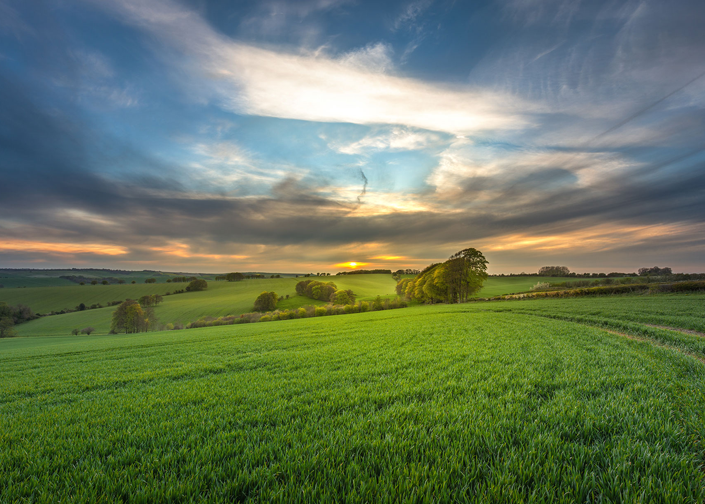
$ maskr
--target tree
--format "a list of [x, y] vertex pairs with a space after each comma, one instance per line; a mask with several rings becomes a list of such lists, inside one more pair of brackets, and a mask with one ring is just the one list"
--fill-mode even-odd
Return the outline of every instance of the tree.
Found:
[[83, 311], [86, 310], [86, 305], [84, 303], [80, 303], [77, 308], [78, 308], [79, 311]]
[[146, 280], [145, 278], [145, 283], [151, 284], [152, 283], [156, 283], [156, 279], [154, 278], [147, 278]]
[[186, 291], [190, 292], [201, 291], [206, 290], [208, 285], [206, 281], [206, 280], [201, 279], [198, 279], [191, 281], [187, 287], [186, 286]]
[[398, 295], [404, 294], [408, 298], [427, 303], [444, 302], [449, 303], [466, 302], [470, 296], [479, 290], [487, 276], [486, 269], [488, 263], [480, 251], [473, 248], [469, 248], [460, 251], [450, 257], [446, 262], [439, 264], [431, 264], [418, 274], [413, 280], [403, 279], [398, 283], [397, 290]]
[[14, 330], [14, 319], [12, 315], [13, 313], [12, 307], [8, 306], [5, 302], [0, 302], [0, 338], [17, 336]]
[[275, 310], [278, 300], [278, 295], [274, 292], [269, 292], [265, 291], [260, 294], [255, 301], [254, 306], [254, 310], [257, 312], [265, 312]]
[[89, 326], [81, 330], [81, 333], [84, 334], [89, 335], [96, 330], [94, 328]]
[[98, 281], [96, 280], [92, 280], [91, 283], [91, 285], [97, 285], [98, 283]]
[[554, 276], [552, 277], [561, 276], [567, 276], [570, 274], [570, 270], [564, 266], [544, 266], [539, 269], [538, 276]]
[[78, 335], [80, 332], [80, 330], [76, 328], [71, 331], [72, 336], [73, 335]]
[[119, 279], [118, 282], [118, 284], [125, 284], [125, 280], [121, 279]]
[[108, 280], [102, 280], [102, 285], [107, 285], [109, 284]]
[[242, 281], [244, 278], [244, 274], [238, 272], [234, 272], [232, 273], [228, 273], [226, 276], [226, 280], [230, 282], [237, 281]]
[[660, 268], [657, 266], [649, 268], [640, 268], [637, 273], [641, 276], [647, 276], [651, 275], [655, 276], [664, 275], [671, 275], [673, 270], [669, 267], [664, 268]]
[[345, 305], [349, 304], [354, 303], [354, 295], [352, 299], [350, 295], [353, 291], [343, 290], [336, 290], [331, 296], [330, 301], [336, 304], [341, 305]]
[[136, 300], [128, 299], [120, 304], [117, 309], [113, 312], [113, 316], [111, 326], [111, 332], [116, 332], [135, 333], [147, 330], [149, 325], [149, 321], [145, 315], [145, 313], [140, 305]]

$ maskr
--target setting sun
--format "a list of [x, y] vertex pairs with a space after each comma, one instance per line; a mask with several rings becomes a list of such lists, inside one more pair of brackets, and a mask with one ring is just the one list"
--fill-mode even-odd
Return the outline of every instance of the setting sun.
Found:
[[359, 267], [366, 266], [370, 263], [367, 263], [351, 261], [352, 262], [340, 263], [335, 265], [336, 267], [340, 267], [354, 269], [358, 268]]

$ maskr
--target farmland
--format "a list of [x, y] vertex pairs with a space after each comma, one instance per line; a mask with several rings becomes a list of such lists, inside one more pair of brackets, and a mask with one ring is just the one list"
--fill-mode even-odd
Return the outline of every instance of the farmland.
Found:
[[[290, 299], [281, 300], [279, 308], [290, 309], [305, 305], [324, 303], [295, 295], [295, 285], [301, 278], [268, 279], [221, 282], [210, 281], [207, 291], [168, 296], [155, 311], [161, 323], [186, 323], [207, 316], [237, 315], [252, 311], [254, 299], [264, 290], [276, 291], [280, 296], [290, 295]], [[121, 301], [128, 298], [137, 299], [144, 295], [163, 294], [185, 288], [185, 283], [163, 283], [147, 284], [143, 283], [118, 285], [75, 285], [6, 289], [0, 289], [0, 300], [12, 305], [22, 304], [30, 306], [37, 314], [76, 308], [82, 302], [88, 306], [99, 303], [104, 306], [114, 301]], [[101, 334], [108, 334], [113, 307], [97, 309], [46, 317], [17, 326], [16, 330], [20, 336], [69, 334], [72, 329], [92, 326]], [[376, 296], [391, 297], [395, 295], [395, 282], [389, 275], [350, 275], [323, 278], [334, 282], [342, 289], [352, 289], [360, 300], [371, 300]], [[488, 279], [484, 287], [477, 295], [485, 297], [527, 290], [537, 282], [537, 277], [495, 277]]]
[[451, 500], [576, 502], [584, 500], [701, 502], [705, 497], [704, 363], [684, 352], [692, 336], [673, 331], [672, 345], [643, 336], [630, 340], [631, 331], [592, 327], [598, 320], [571, 321], [548, 317], [551, 313], [627, 321], [637, 328], [669, 313], [668, 326], [699, 328], [704, 323], [704, 295], [666, 295], [600, 299], [575, 299], [563, 309], [547, 300], [426, 306], [354, 315], [132, 335], [76, 337], [37, 337], [0, 340], [0, 415], [4, 421], [0, 445], [0, 501], [200, 500], [348, 501]]

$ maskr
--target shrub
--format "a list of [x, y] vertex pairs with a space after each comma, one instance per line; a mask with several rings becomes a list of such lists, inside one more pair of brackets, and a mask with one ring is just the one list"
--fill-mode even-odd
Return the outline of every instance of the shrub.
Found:
[[89, 326], [81, 330], [81, 333], [84, 334], [89, 335], [96, 330], [94, 328]]
[[369, 309], [369, 305], [366, 301], [362, 301], [359, 305], [359, 311], [362, 312], [367, 312]]
[[156, 279], [154, 278], [147, 278], [146, 280], [145, 278], [145, 283], [151, 284], [152, 283], [156, 283]]
[[107, 285], [110, 283], [106, 280], [104, 280], [100, 283], [102, 283], [102, 285]]
[[297, 310], [299, 318], [306, 318], [307, 316], [307, 312], [305, 308], [303, 307], [301, 307]]
[[315, 316], [324, 316], [328, 314], [328, 312], [327, 308], [322, 306], [319, 306], [315, 308]]
[[271, 315], [263, 315], [259, 320], [260, 322], [264, 322], [271, 321], [272, 319]]
[[530, 288], [531, 291], [546, 290], [550, 288], [552, 284], [545, 282], [539, 282]]
[[76, 328], [71, 331], [72, 336], [73, 335], [78, 335], [80, 332], [80, 330]]
[[92, 280], [91, 283], [91, 285], [97, 285], [98, 283], [98, 281], [96, 280]]
[[276, 305], [278, 301], [278, 295], [274, 292], [269, 292], [265, 291], [260, 294], [255, 301], [254, 306], [255, 311], [264, 312], [274, 310], [276, 309]]
[[201, 279], [198, 279], [191, 281], [187, 287], [186, 286], [186, 291], [193, 292], [198, 291], [202, 291], [207, 289], [207, 284], [206, 280]]
[[347, 314], [349, 314], [353, 312], [353, 305], [349, 304], [346, 304], [344, 307], [344, 312]]
[[378, 295], [373, 302], [372, 306], [374, 310], [382, 310], [383, 308], [383, 303], [381, 297]]
[[174, 324], [172, 323], [167, 323], [165, 327], [166, 330], [174, 330]]

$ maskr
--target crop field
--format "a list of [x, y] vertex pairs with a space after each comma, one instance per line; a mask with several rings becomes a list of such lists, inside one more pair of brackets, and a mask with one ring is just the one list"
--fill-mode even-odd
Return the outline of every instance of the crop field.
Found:
[[[705, 495], [705, 365], [689, 344], [694, 336], [671, 330], [670, 343], [638, 330], [657, 320], [675, 328], [701, 328], [705, 317], [705, 295], [662, 295], [601, 299], [539, 300], [427, 306], [352, 315], [131, 335], [0, 339], [0, 502], [217, 501], [333, 502], [460, 501], [493, 502], [704, 502]], [[617, 330], [604, 320], [628, 324]]]
[[[238, 282], [210, 281], [206, 291], [180, 294], [165, 297], [163, 303], [156, 308], [156, 313], [161, 323], [187, 323], [204, 316], [237, 315], [252, 311], [255, 298], [263, 291], [275, 291], [281, 296], [290, 295], [290, 299], [282, 301], [282, 308], [294, 308], [305, 305], [324, 304], [302, 296], [296, 296], [295, 284], [302, 279], [291, 278], [246, 280]], [[143, 284], [66, 286], [0, 290], [0, 300], [12, 305], [23, 304], [30, 306], [35, 312], [44, 313], [68, 308], [72, 309], [82, 302], [88, 305], [99, 303], [105, 305], [113, 301], [138, 298], [147, 294], [163, 294], [187, 287], [185, 283], [168, 283]], [[16, 326], [19, 336], [40, 335], [58, 335], [69, 334], [73, 328], [94, 327], [99, 334], [108, 334], [114, 306], [105, 308], [45, 317]], [[341, 277], [328, 277], [342, 289], [352, 289], [361, 300], [372, 299], [377, 295], [388, 296], [394, 294], [395, 282], [389, 275], [352, 275]]]
[[[165, 297], [164, 301], [155, 311], [161, 323], [187, 323], [206, 316], [216, 317], [241, 314], [252, 311], [254, 299], [264, 290], [276, 291], [280, 296], [290, 295], [290, 299], [283, 299], [278, 306], [282, 309], [291, 309], [306, 305], [317, 305], [326, 303], [295, 295], [295, 285], [301, 278], [247, 280], [239, 282], [210, 281], [207, 291]], [[164, 283], [146, 284], [142, 283], [117, 285], [75, 285], [37, 287], [22, 289], [0, 289], [0, 300], [12, 305], [22, 304], [29, 306], [37, 313], [74, 309], [80, 302], [89, 305], [100, 303], [105, 306], [114, 301], [122, 301], [128, 298], [137, 299], [143, 295], [160, 294], [186, 288], [186, 283]], [[16, 330], [20, 336], [69, 334], [72, 329], [92, 326], [101, 334], [108, 334], [114, 306], [88, 311], [51, 316], [17, 326]], [[395, 297], [395, 282], [389, 275], [347, 275], [321, 279], [333, 281], [340, 289], [352, 289], [360, 300], [370, 300], [378, 296]], [[538, 280], [534, 277], [493, 277], [488, 279], [478, 296], [486, 297], [529, 290]]]

